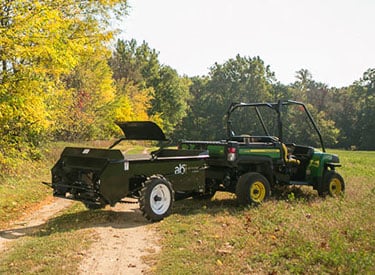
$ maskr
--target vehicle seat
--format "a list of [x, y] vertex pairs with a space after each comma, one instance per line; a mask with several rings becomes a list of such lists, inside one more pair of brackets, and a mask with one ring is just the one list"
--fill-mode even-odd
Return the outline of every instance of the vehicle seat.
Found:
[[245, 134], [241, 135], [242, 139], [243, 137], [243, 142], [247, 144], [251, 143], [252, 141], [251, 135]]
[[296, 159], [293, 155], [289, 154], [288, 151], [287, 147], [284, 143], [280, 143], [282, 144], [282, 152], [284, 160], [287, 165], [294, 165], [296, 166], [300, 164], [300, 160]]

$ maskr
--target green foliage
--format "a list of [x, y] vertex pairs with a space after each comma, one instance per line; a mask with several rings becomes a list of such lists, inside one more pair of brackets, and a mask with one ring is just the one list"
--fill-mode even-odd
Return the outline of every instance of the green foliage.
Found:
[[[144, 41], [139, 47], [135, 40], [126, 41], [117, 40], [116, 48], [109, 62], [113, 72], [118, 88], [118, 92], [131, 110], [121, 107], [118, 111], [120, 118], [128, 118], [131, 120], [144, 119], [147, 111], [149, 118], [158, 121], [167, 133], [171, 133], [185, 115], [189, 96], [189, 89], [190, 81], [188, 78], [180, 77], [175, 70], [168, 66], [161, 66], [158, 60], [158, 53], [152, 49]], [[143, 100], [143, 109], [140, 104]]]
[[[223, 64], [215, 63], [209, 74], [209, 78], [200, 80], [194, 79], [196, 84], [192, 86], [191, 94], [194, 95], [190, 105], [197, 106], [191, 109], [185, 122], [190, 124], [194, 121], [194, 125], [199, 125], [200, 129], [200, 139], [219, 139], [225, 137], [226, 133], [223, 118], [228, 107], [231, 102], [245, 102], [268, 101], [272, 99], [272, 84], [274, 80], [274, 75], [259, 57], [250, 58], [237, 55], [234, 59], [230, 59]], [[191, 130], [196, 131], [181, 124], [180, 128], [187, 137], [190, 138], [189, 134]], [[197, 110], [198, 114], [193, 112]]]
[[151, 101], [155, 95], [155, 88], [146, 83], [159, 76], [159, 66], [158, 55], [155, 50], [150, 49], [147, 43], [143, 43], [139, 47], [135, 40], [126, 41], [118, 40], [109, 62], [109, 64], [113, 72], [113, 76], [116, 86], [116, 97], [115, 120], [120, 121], [153, 120], [161, 124], [162, 122], [157, 113], [152, 116], [148, 115], [151, 108]]
[[364, 73], [363, 77], [358, 84], [359, 85], [358, 90], [362, 90], [361, 93], [362, 97], [361, 104], [362, 105], [359, 111], [359, 131], [360, 133], [359, 148], [365, 150], [375, 150], [374, 138], [375, 134], [375, 69], [369, 69]]
[[[90, 96], [94, 95], [91, 100], [88, 119], [82, 121], [81, 125], [90, 121], [93, 112], [98, 116], [107, 117], [109, 110], [105, 111], [102, 106], [106, 106], [111, 95], [97, 96], [101, 93], [114, 93], [111, 84], [111, 74], [105, 63], [107, 49], [106, 44], [113, 35], [113, 31], [106, 30], [107, 23], [112, 14], [118, 14], [126, 9], [125, 1], [120, 0], [102, 1], [75, 1], [71, 0], [39, 1], [13, 0], [15, 1], [4, 1], [0, 9], [0, 118], [1, 154], [5, 158], [19, 153], [27, 155], [30, 148], [36, 148], [40, 142], [52, 134], [59, 138], [61, 131], [69, 132], [73, 128], [83, 129], [73, 124], [78, 122], [76, 117], [66, 116], [82, 99], [81, 95], [89, 90]], [[89, 78], [79, 80], [86, 91], [78, 91], [75, 86], [69, 88], [65, 80], [78, 75], [83, 78]], [[97, 125], [97, 129], [88, 129], [88, 135], [93, 138], [101, 125]]]
[[350, 86], [339, 89], [334, 89], [330, 91], [327, 96], [325, 111], [326, 111], [328, 117], [335, 121], [336, 126], [340, 131], [337, 147], [341, 147], [355, 149], [370, 150], [374, 150], [375, 146], [373, 140], [374, 135], [375, 107], [375, 69], [369, 69], [364, 73], [362, 78], [354, 83]]
[[[192, 78], [192, 84], [190, 88], [191, 97], [188, 101], [189, 108], [186, 116], [176, 129], [174, 136], [177, 139], [204, 139], [212, 140], [226, 138], [226, 131], [223, 119], [228, 106], [232, 102], [259, 102], [283, 100], [291, 99], [305, 103], [317, 124], [321, 132], [326, 147], [332, 147], [371, 150], [375, 149], [373, 140], [375, 125], [375, 108], [374, 69], [370, 69], [365, 72], [362, 79], [350, 86], [339, 89], [335, 88], [328, 88], [326, 84], [314, 81], [310, 72], [306, 69], [302, 69], [296, 72], [296, 81], [292, 84], [287, 86], [275, 81], [274, 75], [259, 57], [251, 58], [237, 56], [221, 65], [216, 63], [212, 68], [208, 77], [198, 77]], [[284, 140], [315, 146], [320, 146], [319, 138], [305, 117], [301, 117], [301, 112], [296, 108], [283, 113], [285, 122], [283, 128]], [[254, 121], [246, 119], [256, 114], [243, 114], [235, 118], [231, 123], [238, 123], [243, 128], [252, 129], [251, 125]], [[275, 128], [274, 119], [268, 112], [262, 114], [268, 127]]]
[[160, 65], [158, 59], [158, 54], [155, 50], [150, 48], [148, 44], [145, 42], [138, 46], [136, 40], [133, 39], [129, 41], [117, 40], [112, 56], [109, 61], [109, 63], [113, 71], [113, 76], [116, 81], [120, 81], [121, 80], [126, 83], [134, 83], [134, 85], [140, 85], [143, 89], [145, 86], [150, 87], [152, 80], [159, 77], [159, 73]]
[[202, 104], [206, 96], [205, 92], [207, 84], [209, 81], [209, 77], [194, 77], [190, 79], [192, 83], [190, 87], [190, 96], [187, 102], [187, 115], [183, 118], [182, 122], [178, 125], [174, 133], [174, 140], [185, 139], [193, 139], [198, 140], [204, 138], [202, 133], [204, 128], [207, 126], [207, 114], [206, 105]]
[[187, 105], [187, 101], [189, 97], [189, 87], [191, 83], [188, 78], [181, 78], [174, 69], [168, 66], [163, 66], [160, 70], [160, 77], [154, 80], [155, 97], [152, 102], [151, 114], [159, 114], [163, 121], [163, 125], [166, 133], [172, 133], [176, 125], [182, 121], [186, 114]]
[[115, 107], [115, 90], [112, 78], [112, 73], [106, 61], [106, 51], [94, 52], [84, 54], [80, 62], [69, 75], [65, 76], [63, 81], [66, 87], [65, 92], [61, 97], [57, 99], [60, 104], [53, 111], [59, 119], [55, 121], [56, 128], [55, 135], [56, 139], [71, 140], [79, 140], [108, 137], [109, 133], [109, 122], [114, 120], [113, 114]]

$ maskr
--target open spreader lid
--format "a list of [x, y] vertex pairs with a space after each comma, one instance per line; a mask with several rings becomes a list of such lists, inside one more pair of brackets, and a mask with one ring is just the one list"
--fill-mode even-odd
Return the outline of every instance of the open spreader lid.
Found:
[[135, 121], [131, 122], [118, 122], [116, 123], [122, 130], [125, 136], [126, 140], [156, 140], [163, 141], [167, 140], [164, 133], [163, 132], [159, 126], [153, 122], [149, 121]]

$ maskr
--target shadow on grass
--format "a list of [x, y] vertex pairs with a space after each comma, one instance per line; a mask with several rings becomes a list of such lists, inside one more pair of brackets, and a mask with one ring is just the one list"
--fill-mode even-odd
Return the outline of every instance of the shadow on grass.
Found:
[[69, 232], [84, 229], [100, 227], [108, 227], [120, 229], [143, 226], [149, 223], [142, 215], [138, 209], [138, 205], [136, 204], [132, 207], [131, 207], [125, 211], [111, 210], [87, 210], [71, 213], [66, 213], [50, 219], [42, 224], [34, 226], [22, 226], [15, 228], [8, 229], [0, 231], [0, 238], [9, 239], [17, 239], [26, 236], [46, 236], [57, 233]]
[[308, 202], [312, 202], [322, 199], [318, 195], [317, 191], [313, 190], [311, 187], [303, 186], [278, 186], [272, 190], [272, 198], [283, 201], [291, 201], [296, 200], [294, 201]]
[[[205, 213], [212, 215], [217, 215], [222, 213], [237, 214], [245, 209], [262, 207], [262, 205], [256, 205], [244, 206], [239, 204], [234, 194], [223, 192], [217, 192], [213, 198], [214, 199], [194, 199], [192, 198], [176, 201], [174, 207], [173, 213], [184, 215], [195, 215]], [[293, 204], [297, 203], [302, 204], [308, 204], [321, 201], [323, 199], [318, 196], [317, 192], [312, 190], [311, 188], [305, 187], [287, 186], [285, 187], [281, 187], [273, 190], [270, 200], [278, 202], [278, 201]]]

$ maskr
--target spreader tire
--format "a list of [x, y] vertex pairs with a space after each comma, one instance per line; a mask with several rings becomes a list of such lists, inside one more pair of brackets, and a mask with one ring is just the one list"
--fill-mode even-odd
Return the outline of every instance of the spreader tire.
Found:
[[270, 185], [268, 180], [262, 175], [258, 173], [254, 172], [250, 172], [243, 175], [239, 178], [236, 188], [236, 194], [238, 202], [243, 205], [258, 204], [262, 203], [264, 201], [269, 198], [270, 194]]
[[324, 196], [329, 195], [333, 197], [339, 196], [344, 194], [345, 188], [345, 184], [343, 179], [341, 175], [335, 171], [331, 170], [332, 171], [326, 171], [324, 174], [323, 180], [321, 185], [319, 189], [318, 187], [318, 192], [320, 196]]
[[159, 221], [171, 214], [174, 200], [174, 192], [171, 184], [168, 180], [163, 177], [158, 175], [150, 177], [145, 183], [141, 191], [141, 195], [139, 199], [140, 209], [142, 212], [144, 217], [152, 222]]

